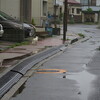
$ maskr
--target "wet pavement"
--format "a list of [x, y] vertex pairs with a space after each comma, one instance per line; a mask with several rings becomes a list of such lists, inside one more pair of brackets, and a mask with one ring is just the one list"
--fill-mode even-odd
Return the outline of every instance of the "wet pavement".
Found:
[[72, 32], [80, 32], [81, 30], [81, 33], [87, 35], [85, 36], [91, 37], [86, 41], [80, 41], [72, 45], [68, 46], [68, 48], [61, 54], [51, 59], [45, 63], [39, 68], [42, 69], [51, 69], [61, 69], [66, 70], [66, 72], [58, 73], [49, 73], [51, 72], [43, 73], [36, 73], [31, 76], [30, 79], [28, 79], [24, 86], [25, 87], [21, 93], [19, 93], [10, 99], [13, 100], [56, 100], [100, 100], [100, 57], [100, 51], [97, 50], [97, 49], [100, 45], [100, 30], [95, 28], [97, 27], [94, 25], [91, 26], [87, 25], [72, 25], [74, 26], [69, 26], [69, 31], [72, 30], [74, 31]]
[[[38, 41], [34, 43], [34, 42], [27, 45], [15, 46], [14, 48], [10, 48], [15, 44], [16, 44], [16, 43], [0, 41], [0, 51], [1, 49], [0, 54], [0, 77], [1, 77], [6, 73], [13, 68], [13, 65], [19, 62], [23, 59], [31, 55], [33, 55], [39, 53], [39, 52], [52, 47], [58, 46], [63, 44], [63, 39], [62, 41], [63, 36], [62, 33], [63, 35], [62, 25], [61, 27], [61, 35], [55, 36], [55, 35], [51, 37], [46, 38], [41, 40], [41, 39]], [[72, 39], [76, 38], [80, 38], [77, 34], [70, 32], [67, 34], [67, 38], [69, 39], [67, 42], [67, 44], [71, 42]], [[32, 42], [32, 39], [29, 41]]]

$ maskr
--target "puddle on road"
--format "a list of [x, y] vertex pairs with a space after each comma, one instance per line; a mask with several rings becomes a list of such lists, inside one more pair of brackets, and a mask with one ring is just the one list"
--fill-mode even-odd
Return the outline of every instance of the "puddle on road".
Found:
[[93, 88], [92, 86], [92, 82], [95, 78], [96, 76], [93, 75], [89, 73], [85, 70], [82, 72], [78, 73], [74, 74], [76, 73], [72, 74], [68, 74], [66, 77], [66, 79], [76, 80], [78, 82], [79, 90], [80, 90], [77, 94], [79, 95], [81, 100], [88, 100], [89, 95], [91, 92]]

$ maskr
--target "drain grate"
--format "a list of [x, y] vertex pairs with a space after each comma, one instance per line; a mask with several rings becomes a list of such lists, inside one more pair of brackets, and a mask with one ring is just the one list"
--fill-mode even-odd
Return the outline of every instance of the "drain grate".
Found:
[[68, 72], [66, 70], [62, 69], [38, 69], [37, 68], [36, 73], [63, 73]]

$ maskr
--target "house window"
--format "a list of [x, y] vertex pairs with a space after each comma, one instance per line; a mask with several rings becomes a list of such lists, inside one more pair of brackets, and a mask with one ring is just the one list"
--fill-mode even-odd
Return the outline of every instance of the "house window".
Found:
[[60, 8], [60, 13], [62, 13], [62, 8]]
[[46, 16], [47, 12], [47, 1], [43, 1], [43, 16]]
[[77, 8], [77, 14], [80, 14], [81, 10], [82, 9]]
[[74, 13], [74, 8], [72, 8], [72, 13]]

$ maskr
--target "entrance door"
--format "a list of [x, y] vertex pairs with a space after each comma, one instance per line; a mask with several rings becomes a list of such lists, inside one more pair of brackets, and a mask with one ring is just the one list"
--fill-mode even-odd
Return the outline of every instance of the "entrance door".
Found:
[[22, 22], [32, 23], [31, 22], [31, 0], [20, 0], [20, 17]]

